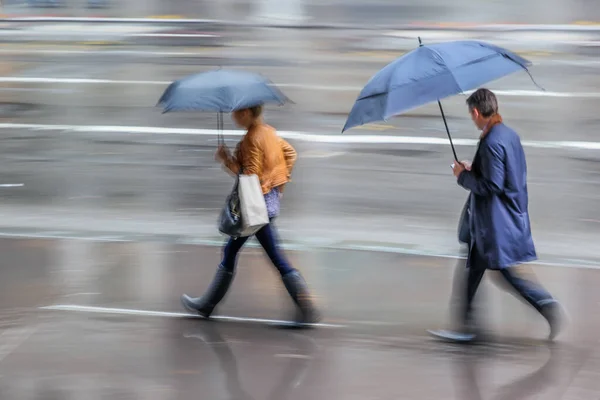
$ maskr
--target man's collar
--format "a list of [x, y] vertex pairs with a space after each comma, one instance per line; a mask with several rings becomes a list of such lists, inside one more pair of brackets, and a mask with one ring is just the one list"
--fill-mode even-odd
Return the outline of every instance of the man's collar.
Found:
[[495, 125], [502, 123], [502, 118], [500, 114], [495, 114], [490, 117], [490, 118], [482, 130], [482, 134], [480, 135], [480, 139], [483, 139], [491, 130]]

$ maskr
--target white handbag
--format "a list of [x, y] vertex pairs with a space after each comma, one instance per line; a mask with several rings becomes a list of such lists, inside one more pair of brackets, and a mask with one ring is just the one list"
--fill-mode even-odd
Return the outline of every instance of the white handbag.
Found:
[[260, 182], [257, 175], [239, 175], [239, 184], [238, 189], [240, 205], [240, 211], [243, 229], [241, 235], [243, 237], [252, 236], [262, 228], [269, 223], [268, 213]]

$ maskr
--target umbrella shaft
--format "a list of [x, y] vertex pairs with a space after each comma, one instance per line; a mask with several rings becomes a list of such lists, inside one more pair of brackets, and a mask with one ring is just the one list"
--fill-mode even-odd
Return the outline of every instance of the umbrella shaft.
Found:
[[223, 117], [223, 113], [218, 111], [217, 116], [217, 131], [218, 139], [217, 141], [219, 145], [223, 145], [225, 144], [225, 140], [222, 132], [223, 130], [224, 122]]
[[444, 111], [440, 100], [438, 100], [438, 103], [441, 113], [445, 127], [450, 143], [454, 157], [457, 162], [459, 162], [454, 145], [451, 136], [445, 115]]

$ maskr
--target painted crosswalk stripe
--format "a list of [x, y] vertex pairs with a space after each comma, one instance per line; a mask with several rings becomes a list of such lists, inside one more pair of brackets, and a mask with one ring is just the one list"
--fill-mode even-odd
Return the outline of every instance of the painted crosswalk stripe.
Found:
[[[61, 133], [65, 132], [88, 133], [146, 134], [163, 135], [177, 135], [216, 136], [218, 130], [210, 129], [176, 128], [141, 126], [119, 126], [85, 125], [35, 124], [7, 123], [0, 123], [0, 130], [55, 131]], [[347, 144], [394, 144], [417, 145], [441, 145], [445, 146], [449, 144], [448, 139], [441, 136], [437, 137], [386, 135], [358, 135], [334, 133], [330, 132], [324, 133], [315, 133], [296, 131], [286, 131], [282, 130], [277, 133], [286, 139], [316, 143]], [[595, 151], [600, 150], [600, 142], [582, 141], [545, 141], [525, 140], [521, 143], [526, 147], [542, 149], [564, 149], [587, 150]], [[478, 143], [476, 139], [454, 138], [453, 143], [458, 146], [474, 146]], [[245, 133], [240, 130], [223, 130], [222, 135], [229, 137], [241, 137]]]
[[[186, 313], [157, 311], [138, 309], [115, 308], [77, 305], [52, 305], [39, 308], [43, 310], [54, 311], [65, 311], [89, 313], [120, 315], [142, 316], [151, 317], [184, 318], [194, 318], [201, 319], [201, 316], [196, 316]], [[246, 317], [224, 316], [211, 316], [212, 320], [231, 322], [253, 323], [262, 324], [289, 324], [293, 322], [289, 321]], [[310, 324], [310, 326], [324, 328], [345, 328], [346, 325], [322, 323]]]

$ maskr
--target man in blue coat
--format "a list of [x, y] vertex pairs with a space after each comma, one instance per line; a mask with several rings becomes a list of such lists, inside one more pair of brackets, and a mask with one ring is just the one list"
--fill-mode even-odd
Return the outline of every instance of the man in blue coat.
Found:
[[469, 216], [470, 222], [470, 242], [467, 266], [466, 296], [461, 321], [471, 338], [475, 338], [474, 333], [467, 331], [473, 327], [473, 300], [484, 273], [488, 269], [498, 270], [502, 276], [516, 292], [546, 318], [550, 326], [550, 339], [554, 338], [560, 330], [560, 308], [557, 302], [543, 287], [519, 273], [516, 267], [520, 264], [532, 261], [537, 258], [532, 237], [528, 210], [527, 170], [525, 154], [519, 137], [516, 132], [502, 123], [502, 119], [498, 112], [498, 103], [494, 93], [486, 89], [479, 89], [466, 100], [474, 124], [482, 131], [479, 144], [472, 165], [467, 162], [453, 164], [454, 174], [457, 178], [458, 184], [470, 192]]

